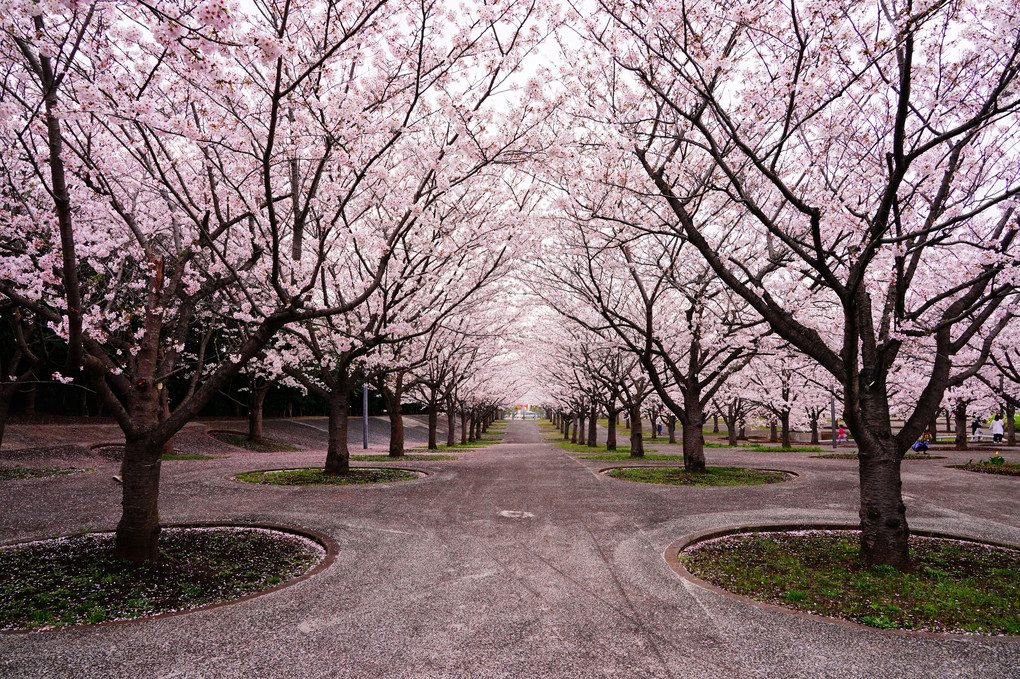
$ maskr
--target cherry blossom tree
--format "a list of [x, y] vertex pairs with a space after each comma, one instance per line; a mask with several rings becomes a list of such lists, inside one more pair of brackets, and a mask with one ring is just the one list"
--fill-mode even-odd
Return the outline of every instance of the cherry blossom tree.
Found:
[[[5, 203], [1, 294], [51, 324], [69, 343], [67, 379], [82, 366], [125, 433], [124, 510], [117, 532], [117, 554], [134, 561], [157, 559], [159, 459], [161, 449], [284, 325], [344, 315], [363, 305], [381, 284], [395, 247], [436, 215], [431, 206], [484, 169], [517, 153], [533, 112], [528, 107], [485, 106], [510, 79], [539, 36], [533, 27], [534, 4], [471, 6], [453, 16], [435, 4], [312, 1], [258, 3], [251, 13], [217, 2], [192, 7], [119, 3], [12, 8], [3, 18], [3, 142], [18, 152], [4, 155]], [[164, 382], [180, 372], [188, 339], [224, 322], [242, 330], [228, 359], [197, 373], [201, 378], [183, 401], [168, 408]], [[362, 286], [335, 288], [323, 285], [325, 267], [367, 269]]]
[[[908, 528], [899, 472], [901, 458], [931, 419], [954, 372], [953, 359], [981, 329], [994, 325], [993, 316], [1015, 291], [1016, 196], [1020, 188], [1016, 79], [1020, 52], [1020, 14], [1009, 1], [974, 4], [902, 2], [799, 4], [747, 2], [637, 2], [606, 0], [599, 15], [583, 21], [589, 38], [608, 58], [598, 64], [632, 85], [613, 116], [662, 200], [675, 216], [675, 230], [694, 246], [721, 281], [755, 309], [776, 334], [822, 365], [843, 386], [844, 416], [859, 447], [863, 560], [909, 570]], [[899, 432], [891, 430], [888, 379], [907, 340], [928, 337], [935, 349], [920, 396]], [[829, 343], [805, 300], [828, 305], [840, 315], [836, 342]]]

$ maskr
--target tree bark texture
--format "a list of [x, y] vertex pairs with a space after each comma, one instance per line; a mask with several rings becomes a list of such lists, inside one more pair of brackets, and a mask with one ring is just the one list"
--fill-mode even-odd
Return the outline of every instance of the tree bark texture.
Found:
[[328, 400], [328, 438], [327, 453], [324, 471], [325, 475], [347, 475], [350, 470], [350, 455], [348, 447], [349, 405], [349, 385], [346, 380], [341, 380], [341, 384], [330, 393]]
[[631, 407], [630, 418], [630, 444], [631, 448], [630, 457], [643, 457], [644, 453], [642, 435], [642, 425], [640, 413], [640, 404], [636, 404]]
[[704, 451], [703, 414], [700, 405], [700, 395], [693, 390], [689, 390], [685, 397], [685, 412], [686, 418], [682, 425], [682, 437], [684, 466], [686, 471], [693, 473], [703, 473], [706, 469], [706, 464]]
[[434, 405], [429, 407], [428, 416], [428, 450], [438, 450], [438, 406]]

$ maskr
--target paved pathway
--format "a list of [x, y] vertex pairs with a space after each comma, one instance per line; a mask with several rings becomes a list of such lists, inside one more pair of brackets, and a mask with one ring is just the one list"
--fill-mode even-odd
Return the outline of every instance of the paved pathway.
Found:
[[[856, 477], [853, 463], [810, 459], [804, 454], [756, 454], [710, 449], [711, 462], [749, 462], [799, 471], [803, 476], [785, 484], [744, 488], [673, 488], [616, 481], [593, 473], [606, 463], [577, 460], [541, 441], [534, 421], [511, 421], [505, 444], [462, 454], [458, 461], [411, 464], [435, 472], [427, 479], [378, 487], [286, 488], [249, 486], [226, 478], [241, 469], [320, 464], [322, 451], [267, 455], [246, 453], [211, 462], [165, 463], [161, 510], [165, 521], [258, 520], [301, 525], [328, 533], [340, 543], [340, 557], [330, 569], [295, 586], [239, 604], [182, 616], [95, 628], [0, 636], [0, 677], [662, 677], [982, 677], [1020, 677], [1020, 642], [998, 639], [929, 638], [850, 628], [760, 609], [687, 584], [668, 568], [661, 553], [672, 540], [702, 529], [731, 524], [807, 520], [853, 521], [856, 513]], [[970, 474], [927, 462], [905, 463], [905, 484], [913, 525], [1020, 543], [1017, 480]], [[104, 467], [100, 472], [0, 484], [0, 542], [114, 525], [120, 498]]]

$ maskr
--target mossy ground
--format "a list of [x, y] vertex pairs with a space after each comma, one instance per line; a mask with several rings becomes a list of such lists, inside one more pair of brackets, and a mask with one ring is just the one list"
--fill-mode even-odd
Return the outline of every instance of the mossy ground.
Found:
[[682, 467], [633, 467], [612, 470], [606, 473], [610, 477], [623, 480], [666, 485], [689, 486], [740, 486], [778, 483], [787, 480], [787, 474], [782, 472], [734, 467], [708, 467], [704, 473], [693, 473], [685, 471]]
[[0, 549], [0, 630], [83, 624], [133, 618], [198, 607], [260, 591], [301, 575], [323, 558], [323, 550], [308, 539], [274, 530], [226, 528], [163, 528], [160, 537], [160, 561], [153, 564], [128, 564], [113, 555], [113, 534], [90, 534], [24, 544]]
[[420, 478], [421, 474], [407, 470], [380, 468], [353, 468], [348, 475], [326, 475], [321, 468], [308, 469], [274, 470], [248, 472], [236, 475], [237, 479], [250, 483], [270, 485], [301, 486], [330, 485], [354, 485], [402, 481]]
[[697, 544], [680, 555], [681, 563], [693, 574], [727, 590], [762, 601], [882, 628], [898, 628], [947, 632], [960, 631], [990, 634], [1020, 634], [1020, 550], [1005, 549], [968, 542], [913, 536], [910, 543], [911, 557], [918, 564], [915, 572], [905, 574], [887, 566], [866, 567], [860, 557], [859, 531], [799, 531], [739, 534]]
[[0, 481], [9, 480], [15, 480], [72, 474], [79, 471], [91, 471], [86, 469], [72, 468], [44, 467], [40, 468], [13, 466], [0, 466]]

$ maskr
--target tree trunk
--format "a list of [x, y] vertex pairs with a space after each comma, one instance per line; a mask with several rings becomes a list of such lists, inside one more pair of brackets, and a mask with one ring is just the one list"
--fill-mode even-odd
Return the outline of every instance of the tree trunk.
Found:
[[404, 429], [402, 415], [401, 395], [398, 393], [394, 393], [393, 398], [387, 403], [387, 407], [390, 425], [390, 436], [388, 453], [389, 457], [394, 457], [398, 458], [404, 456]]
[[738, 417], [737, 406], [734, 400], [727, 404], [726, 413], [722, 416], [727, 429], [727, 440], [729, 446], [737, 446], [737, 425]]
[[713, 415], [713, 433], [718, 434], [720, 430], [719, 429], [719, 416], [717, 413]]
[[819, 412], [815, 412], [810, 414], [811, 445], [817, 445], [820, 443], [819, 428]]
[[433, 404], [429, 407], [428, 414], [428, 450], [438, 450], [438, 405]]
[[629, 417], [630, 423], [630, 448], [631, 446], [630, 456], [639, 458], [644, 456], [643, 442], [642, 437], [642, 425], [640, 413], [640, 403], [631, 406]]
[[593, 407], [589, 416], [589, 421], [587, 443], [588, 447], [597, 447], [597, 410]]
[[[671, 413], [667, 418], [668, 440], [669, 444], [676, 444], [676, 427], [677, 419], [675, 415]], [[718, 430], [718, 418], [716, 415], [716, 433]]]
[[906, 508], [903, 502], [900, 464], [905, 450], [898, 450], [896, 441], [892, 435], [885, 380], [876, 380], [871, 389], [861, 390], [856, 410], [845, 408], [844, 419], [850, 428], [858, 448], [859, 464], [861, 539], [861, 556], [867, 565], [883, 564], [892, 566], [902, 571], [912, 570], [908, 549], [909, 531], [905, 515]]
[[1006, 441], [1009, 446], [1016, 446], [1016, 428], [1015, 423], [1016, 407], [1011, 403], [1007, 402], [1005, 406], [1006, 420], [1005, 427], [1006, 435]]
[[792, 447], [790, 427], [790, 412], [785, 410], [780, 414], [781, 434], [781, 448], [788, 449]]
[[608, 415], [607, 424], [607, 434], [606, 445], [607, 451], [615, 451], [617, 448], [617, 438], [616, 434], [618, 415], [618, 411], [614, 410], [609, 410], [607, 414]]
[[[160, 530], [158, 506], [161, 454], [164, 442], [147, 436], [139, 436], [126, 439], [121, 474], [123, 483], [122, 514], [116, 530], [115, 551], [117, 556], [127, 561], [135, 563], [158, 561], [158, 541]], [[153, 411], [150, 425], [156, 425], [156, 413]]]
[[468, 442], [468, 414], [466, 410], [462, 409], [460, 412], [461, 424], [461, 439], [460, 441], [461, 445], [466, 445]]
[[249, 401], [249, 429], [248, 436], [251, 441], [260, 442], [264, 441], [263, 424], [263, 405], [268, 389], [259, 388], [251, 390]]
[[570, 428], [572, 419], [572, 415], [568, 418], [565, 414], [562, 420], [562, 428], [563, 440], [566, 441], [570, 440]]
[[771, 443], [776, 443], [780, 440], [778, 438], [777, 421], [775, 417], [771, 417], [770, 420], [770, 432], [768, 441]]
[[685, 396], [685, 419], [682, 424], [683, 457], [685, 470], [692, 473], [702, 473], [706, 471], [706, 466], [704, 450], [703, 417], [699, 390], [693, 389], [688, 390]]
[[962, 451], [968, 450], [967, 433], [968, 426], [967, 417], [967, 408], [966, 403], [957, 403], [955, 414], [955, 423], [956, 427], [955, 448]]
[[349, 403], [349, 389], [350, 385], [347, 380], [339, 380], [336, 389], [331, 392], [327, 401], [328, 415], [328, 435], [327, 454], [323, 474], [340, 476], [349, 474], [350, 468], [350, 455], [348, 447]]

